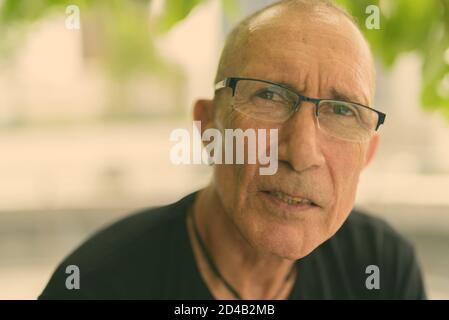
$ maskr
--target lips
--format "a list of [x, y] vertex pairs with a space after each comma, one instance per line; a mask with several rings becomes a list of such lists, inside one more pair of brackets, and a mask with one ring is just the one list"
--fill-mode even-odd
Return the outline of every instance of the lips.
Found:
[[276, 190], [272, 190], [268, 191], [263, 191], [263, 192], [269, 195], [286, 204], [295, 206], [302, 205], [306, 205], [317, 206], [317, 204], [312, 200], [306, 197], [296, 195], [292, 195], [282, 191]]

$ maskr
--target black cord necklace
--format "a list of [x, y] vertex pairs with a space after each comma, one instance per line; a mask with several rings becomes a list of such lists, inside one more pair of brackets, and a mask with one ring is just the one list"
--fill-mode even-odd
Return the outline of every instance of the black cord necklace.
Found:
[[[199, 245], [203, 255], [205, 258], [210, 268], [217, 278], [219, 278], [228, 290], [237, 300], [242, 300], [241, 296], [238, 292], [223, 276], [214, 262], [205, 244], [202, 240], [198, 229], [196, 221], [195, 216], [192, 208], [191, 213], [192, 223], [195, 237]], [[295, 263], [290, 270], [285, 278], [284, 283], [273, 298], [276, 299], [280, 294], [284, 288], [290, 278], [294, 273], [295, 267], [294, 269]]]

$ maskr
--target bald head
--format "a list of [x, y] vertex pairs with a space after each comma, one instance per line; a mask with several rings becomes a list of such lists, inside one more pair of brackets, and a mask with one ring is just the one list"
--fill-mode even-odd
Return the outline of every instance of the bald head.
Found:
[[[351, 50], [354, 61], [353, 65], [345, 64], [345, 68], [357, 69], [354, 73], [365, 73], [365, 75], [358, 74], [353, 76], [360, 77], [359, 81], [366, 81], [369, 87], [368, 99], [370, 103], [374, 95], [375, 81], [375, 76], [373, 60], [368, 44], [350, 15], [341, 8], [326, 0], [284, 0], [275, 3], [256, 12], [239, 23], [228, 36], [222, 52], [216, 76], [216, 82], [230, 76], [254, 76], [250, 74], [244, 74], [245, 70], [252, 61], [259, 60], [266, 64], [278, 63], [283, 66], [282, 51], [297, 50], [298, 60], [302, 56], [316, 54], [315, 50], [319, 49], [320, 57], [328, 60], [337, 59], [342, 50]], [[294, 42], [301, 45], [292, 47], [290, 44]], [[278, 55], [274, 54], [278, 50]]]

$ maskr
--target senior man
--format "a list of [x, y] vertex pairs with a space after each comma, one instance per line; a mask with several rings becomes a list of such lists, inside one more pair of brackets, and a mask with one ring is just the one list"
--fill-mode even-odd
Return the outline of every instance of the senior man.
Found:
[[[259, 164], [214, 164], [213, 179], [209, 186], [169, 206], [146, 210], [127, 218], [96, 234], [61, 263], [40, 298], [94, 299], [98, 298], [185, 299], [424, 299], [425, 294], [420, 271], [412, 246], [386, 223], [353, 209], [359, 175], [373, 158], [379, 141], [378, 131], [386, 115], [372, 107], [375, 85], [373, 60], [368, 44], [349, 15], [329, 1], [279, 1], [257, 12], [244, 20], [229, 35], [222, 53], [216, 77], [216, 90], [213, 100], [199, 100], [194, 107], [194, 119], [201, 122], [203, 132], [209, 128], [278, 129], [278, 171], [273, 175], [260, 175]], [[80, 270], [80, 285], [68, 289], [66, 268], [74, 264]]]

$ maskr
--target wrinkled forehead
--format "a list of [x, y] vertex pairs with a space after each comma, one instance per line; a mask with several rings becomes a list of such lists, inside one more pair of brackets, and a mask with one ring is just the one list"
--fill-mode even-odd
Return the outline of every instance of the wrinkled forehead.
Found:
[[[362, 95], [365, 103], [371, 100], [374, 92], [374, 69], [371, 53], [368, 45], [360, 32], [351, 20], [343, 14], [331, 8], [313, 8], [307, 11], [294, 10], [289, 12], [284, 7], [274, 7], [265, 11], [249, 22], [248, 27], [240, 42], [238, 59], [233, 60], [239, 67], [239, 74], [247, 76], [268, 76], [278, 78], [294, 78], [301, 82], [301, 75], [305, 76], [304, 71], [319, 73], [316, 77], [324, 86], [323, 81], [330, 87], [335, 85], [346, 86], [346, 91], [353, 89], [358, 92], [359, 100]], [[295, 79], [277, 79], [291, 82]]]

